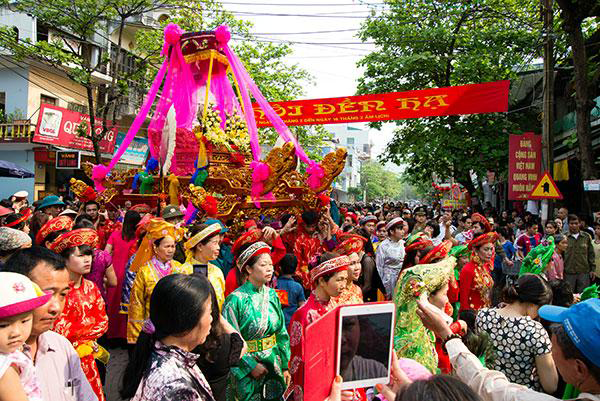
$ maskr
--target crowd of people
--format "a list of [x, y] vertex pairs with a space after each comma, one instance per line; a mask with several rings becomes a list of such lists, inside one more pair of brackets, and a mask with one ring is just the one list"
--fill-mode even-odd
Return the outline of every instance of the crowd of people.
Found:
[[158, 209], [146, 204], [102, 205], [93, 200], [83, 203], [49, 195], [29, 206], [24, 190], [0, 202], [0, 401], [49, 400], [105, 400], [105, 386], [110, 350], [120, 346], [128, 350], [128, 361], [119, 390], [122, 399], [141, 401], [301, 400], [312, 391], [305, 386], [307, 327], [338, 306], [383, 301], [393, 302], [396, 308], [390, 385], [341, 391], [341, 384], [347, 373], [344, 366], [332, 384], [329, 400], [548, 400], [559, 399], [600, 400], [600, 219], [571, 214], [564, 208], [557, 209], [556, 218], [543, 222], [534, 214], [492, 210], [443, 210], [439, 205], [411, 207], [404, 203], [344, 204], [333, 201], [320, 209], [235, 223], [205, 217], [186, 222], [181, 205], [163, 205]]

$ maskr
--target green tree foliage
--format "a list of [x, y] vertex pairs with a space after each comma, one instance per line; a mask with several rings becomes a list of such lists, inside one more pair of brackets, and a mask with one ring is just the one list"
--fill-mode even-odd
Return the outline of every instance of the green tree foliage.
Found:
[[[359, 34], [363, 41], [373, 41], [378, 49], [365, 57], [358, 63], [366, 70], [359, 82], [358, 93], [377, 93], [421, 89], [511, 79], [541, 53], [542, 45], [537, 1], [495, 0], [467, 1], [457, 0], [443, 1], [417, 0], [402, 2], [392, 0], [384, 2], [387, 6], [366, 20]], [[416, 182], [430, 181], [433, 174], [443, 178], [453, 176], [470, 191], [474, 189], [468, 172], [473, 171], [481, 175], [488, 169], [496, 170], [501, 175], [507, 171], [508, 133], [519, 133], [519, 126], [503, 112], [495, 114], [425, 118], [399, 121], [394, 137], [381, 160], [405, 164], [411, 181]]]
[[398, 199], [402, 194], [407, 192], [404, 189], [405, 185], [398, 174], [385, 170], [381, 164], [373, 161], [369, 161], [361, 165], [360, 173], [361, 177], [360, 184], [360, 188], [350, 188], [349, 193], [354, 195], [358, 200], [362, 200], [365, 190], [366, 192], [366, 200], [369, 202], [374, 200], [391, 199]]
[[[70, 79], [79, 84], [85, 89], [90, 120], [89, 126], [96, 127], [96, 117], [101, 116], [105, 119], [101, 130], [79, 129], [79, 133], [92, 141], [97, 163], [101, 161], [99, 143], [112, 128], [108, 124], [109, 116], [115, 121], [117, 107], [121, 98], [128, 93], [127, 82], [140, 77], [139, 71], [129, 74], [122, 73], [117, 66], [120, 62], [119, 58], [110, 61], [109, 53], [103, 52], [98, 56], [97, 49], [104, 47], [109, 41], [110, 29], [115, 23], [118, 27], [118, 42], [115, 49], [117, 54], [121, 53], [121, 39], [126, 20], [159, 8], [168, 7], [167, 3], [150, 0], [54, 0], [50, 2], [42, 2], [34, 0], [19, 0], [9, 3], [3, 0], [3, 5], [15, 11], [25, 13], [37, 19], [37, 23], [52, 30], [54, 36], [48, 41], [33, 41], [12, 35], [10, 27], [0, 27], [0, 47], [7, 49], [16, 60], [35, 60], [48, 64], [65, 73]], [[95, 77], [98, 73], [106, 73], [108, 69], [112, 71], [112, 82], [108, 85]], [[139, 68], [143, 71], [144, 66], [141, 62]]]

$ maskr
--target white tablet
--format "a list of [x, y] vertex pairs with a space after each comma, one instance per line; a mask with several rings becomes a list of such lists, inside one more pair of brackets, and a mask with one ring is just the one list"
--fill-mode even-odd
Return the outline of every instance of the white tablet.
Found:
[[342, 389], [349, 389], [370, 387], [379, 383], [386, 384], [390, 382], [390, 372], [393, 348], [393, 330], [395, 318], [395, 304], [391, 303], [380, 303], [344, 306], [340, 308], [338, 320], [338, 334], [336, 356], [336, 374], [342, 376], [343, 380]]

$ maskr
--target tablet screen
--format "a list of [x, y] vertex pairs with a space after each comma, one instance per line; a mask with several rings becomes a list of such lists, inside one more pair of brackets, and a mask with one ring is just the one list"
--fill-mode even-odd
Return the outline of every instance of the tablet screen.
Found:
[[343, 377], [344, 383], [386, 377], [388, 376], [391, 341], [391, 334], [393, 318], [393, 313], [376, 313], [363, 315], [343, 316], [341, 323], [341, 333], [339, 374]]

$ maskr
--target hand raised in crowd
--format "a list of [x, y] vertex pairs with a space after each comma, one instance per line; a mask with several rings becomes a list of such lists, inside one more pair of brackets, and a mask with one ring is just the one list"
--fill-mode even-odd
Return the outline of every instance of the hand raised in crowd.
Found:
[[407, 386], [411, 384], [412, 382], [408, 377], [404, 371], [400, 367], [399, 362], [395, 352], [392, 354], [391, 377], [390, 383], [387, 385], [377, 384], [376, 387], [378, 391], [384, 395], [387, 400], [393, 401], [395, 398], [397, 393]]
[[323, 209], [323, 217], [326, 218], [329, 224], [332, 228], [333, 229], [334, 224], [335, 226], [335, 221], [334, 221], [332, 216], [330, 212], [331, 207], [329, 203], [328, 206], [327, 204]]
[[320, 236], [324, 240], [330, 240], [332, 237], [332, 227], [330, 223], [327, 218], [323, 217], [318, 223]]
[[258, 362], [254, 369], [250, 373], [253, 378], [258, 380], [264, 376], [268, 373], [268, 369], [262, 364]]
[[277, 235], [277, 231], [273, 228], [269, 226], [267, 226], [262, 229], [263, 234], [263, 238], [268, 244], [272, 244], [272, 243], [275, 239]]
[[294, 231], [296, 228], [296, 221], [297, 221], [295, 216], [291, 216], [290, 218], [281, 230], [280, 233], [281, 234]]

